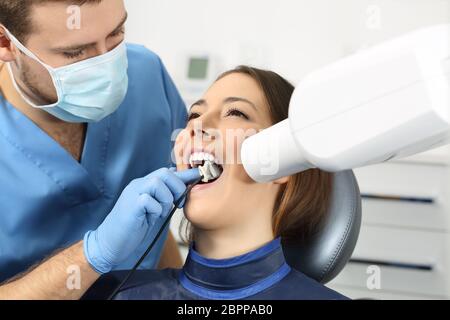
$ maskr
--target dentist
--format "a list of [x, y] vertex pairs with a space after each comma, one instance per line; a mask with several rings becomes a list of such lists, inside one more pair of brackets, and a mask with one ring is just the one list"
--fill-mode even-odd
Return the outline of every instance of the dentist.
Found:
[[[176, 199], [180, 197], [189, 182], [198, 176], [195, 172], [176, 173], [163, 167], [169, 167], [173, 131], [186, 125], [186, 109], [174, 85], [159, 58], [144, 47], [124, 43], [124, 26], [127, 16], [123, 0], [34, 0], [28, 1], [0, 0], [0, 284], [0, 299], [79, 299], [100, 275], [115, 269], [129, 269], [144, 251]], [[142, 265], [146, 268], [181, 267], [181, 260], [171, 234], [161, 239], [154, 251]], [[79, 15], [79, 26], [68, 23], [73, 8]]]

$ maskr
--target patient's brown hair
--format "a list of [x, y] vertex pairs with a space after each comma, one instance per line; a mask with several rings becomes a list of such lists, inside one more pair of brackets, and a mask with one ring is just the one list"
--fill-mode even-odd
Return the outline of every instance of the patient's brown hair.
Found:
[[[276, 237], [281, 236], [284, 243], [300, 242], [309, 237], [315, 232], [326, 214], [329, 204], [332, 188], [332, 174], [316, 169], [312, 169], [307, 171], [299, 173], [290, 177], [288, 183], [282, 186], [280, 190], [274, 207], [273, 220], [273, 232]], [[266, 99], [273, 125], [288, 118], [290, 100], [294, 90], [294, 86], [275, 72], [244, 66], [240, 66], [219, 76], [218, 80], [235, 73], [247, 75], [256, 81], [260, 87]], [[187, 237], [192, 241], [192, 233]]]

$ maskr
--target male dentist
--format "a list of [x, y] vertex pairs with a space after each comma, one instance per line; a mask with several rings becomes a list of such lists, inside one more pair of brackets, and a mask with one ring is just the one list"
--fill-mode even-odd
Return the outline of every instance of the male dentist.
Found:
[[[141, 46], [124, 44], [124, 26], [127, 16], [123, 0], [0, 0], [0, 284], [0, 299], [78, 299], [103, 274], [115, 269], [129, 269], [145, 250], [174, 201], [183, 193], [190, 178], [167, 169], [157, 170], [171, 165], [172, 131], [185, 126], [186, 109], [175, 87], [158, 56]], [[175, 242], [170, 235], [161, 239], [156, 249], [144, 263], [144, 268], [179, 267], [181, 262]]]

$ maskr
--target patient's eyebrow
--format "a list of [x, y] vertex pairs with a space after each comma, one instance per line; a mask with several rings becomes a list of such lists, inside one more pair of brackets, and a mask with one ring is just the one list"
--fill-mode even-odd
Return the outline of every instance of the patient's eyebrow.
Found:
[[196, 106], [207, 106], [207, 104], [206, 100], [202, 99], [200, 100], [199, 100], [193, 104], [192, 105], [190, 108], [191, 109]]
[[241, 97], [227, 97], [223, 102], [224, 104], [238, 102], [243, 102], [248, 104], [253, 107], [256, 111], [258, 110], [255, 104], [249, 100]]

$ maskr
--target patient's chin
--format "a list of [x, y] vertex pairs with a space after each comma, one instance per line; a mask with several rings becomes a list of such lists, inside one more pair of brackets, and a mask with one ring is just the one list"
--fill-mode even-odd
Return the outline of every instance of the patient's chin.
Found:
[[208, 217], [208, 213], [203, 211], [188, 209], [190, 208], [185, 208], [184, 213], [186, 218], [194, 227], [199, 228], [203, 228], [207, 223], [208, 225], [208, 220], [212, 219]]
[[184, 210], [185, 217], [196, 229], [209, 230], [215, 229], [219, 227], [222, 221], [222, 217], [219, 217], [215, 210], [205, 210], [205, 208], [193, 208], [187, 205]]

